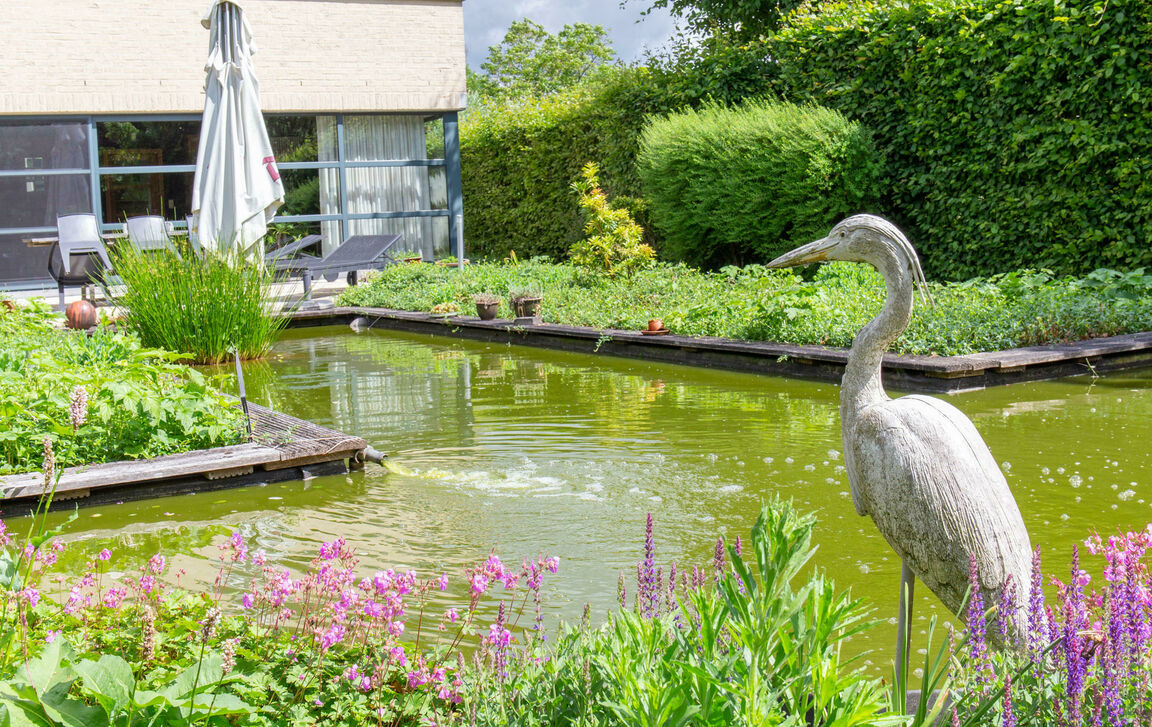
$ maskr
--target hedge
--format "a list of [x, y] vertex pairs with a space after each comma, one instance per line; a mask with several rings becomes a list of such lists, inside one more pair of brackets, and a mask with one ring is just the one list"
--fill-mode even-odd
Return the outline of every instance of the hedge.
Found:
[[871, 140], [862, 126], [829, 109], [760, 100], [731, 109], [716, 104], [654, 119], [643, 132], [638, 167], [654, 221], [664, 237], [663, 257], [707, 268], [767, 261], [795, 246], [823, 236], [840, 218], [869, 209], [869, 198], [876, 193], [878, 164]]
[[1130, 268], [1151, 264], [1152, 89], [1147, 88], [1152, 56], [1152, 5], [1144, 0], [1007, 0], [915, 0], [898, 4], [823, 5], [820, 12], [792, 17], [789, 27], [768, 41], [769, 55], [779, 60], [774, 81], [783, 96], [830, 105], [866, 124], [886, 157], [891, 181], [885, 211], [910, 234], [930, 275], [958, 279], [1024, 267], [1046, 267], [1062, 273], [1082, 273], [1097, 267]]
[[617, 70], [599, 84], [525, 102], [491, 106], [463, 115], [460, 126], [464, 205], [469, 255], [498, 260], [513, 251], [521, 258], [544, 255], [563, 260], [572, 244], [582, 237], [583, 220], [571, 185], [587, 162], [596, 162], [600, 166], [602, 184], [617, 205], [627, 207], [646, 228], [650, 227], [639, 199], [639, 182], [634, 165], [640, 132], [647, 115], [662, 108], [649, 105], [653, 97], [645, 68]]

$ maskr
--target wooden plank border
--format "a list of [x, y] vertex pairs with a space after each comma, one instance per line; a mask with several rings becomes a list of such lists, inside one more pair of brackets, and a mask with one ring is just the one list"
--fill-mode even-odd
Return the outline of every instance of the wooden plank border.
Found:
[[[123, 461], [66, 468], [56, 486], [55, 505], [67, 506], [199, 491], [302, 478], [311, 474], [345, 472], [360, 461], [367, 442], [361, 438], [344, 434], [249, 402], [253, 426], [253, 442], [194, 451], [142, 460]], [[41, 472], [0, 476], [0, 516], [6, 517], [27, 512], [44, 493], [45, 484]]]
[[[290, 327], [301, 327], [348, 324], [361, 317], [367, 327], [539, 347], [834, 382], [839, 382], [849, 352], [844, 348], [747, 341], [713, 337], [696, 337], [676, 335], [647, 336], [637, 332], [543, 323], [519, 326], [507, 319], [484, 322], [473, 316], [437, 317], [423, 313], [364, 307], [338, 307], [325, 310], [292, 313]], [[1119, 336], [958, 356], [925, 356], [885, 354], [883, 366], [886, 383], [894, 389], [934, 393], [953, 393], [1001, 385], [1152, 366], [1152, 331]]]

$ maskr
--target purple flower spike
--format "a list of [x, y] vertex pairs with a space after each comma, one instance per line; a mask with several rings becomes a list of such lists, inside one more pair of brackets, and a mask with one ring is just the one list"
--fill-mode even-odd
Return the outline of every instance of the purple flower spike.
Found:
[[717, 582], [723, 577], [725, 569], [726, 562], [723, 539], [722, 538], [717, 540], [714, 552], [714, 560], [713, 564], [714, 574], [714, 578]]
[[1032, 561], [1031, 586], [1029, 597], [1028, 615], [1029, 623], [1029, 638], [1028, 651], [1030, 656], [1037, 658], [1047, 647], [1050, 637], [1046, 612], [1043, 588], [1043, 577], [1041, 571], [1041, 549], [1038, 545], [1034, 551]]
[[993, 669], [987, 647], [984, 601], [980, 584], [977, 564], [974, 556], [970, 556], [970, 590], [967, 623], [969, 638], [969, 654], [977, 679], [981, 685], [982, 693], [986, 692], [994, 677]]
[[1000, 602], [997, 613], [997, 630], [1005, 646], [1012, 646], [1017, 610], [1016, 585], [1009, 573], [1002, 589]]
[[1002, 727], [1015, 727], [1016, 723], [1014, 715], [1011, 693], [1011, 676], [1006, 673], [1004, 684], [1002, 707], [1003, 713]]
[[638, 566], [637, 578], [638, 584], [637, 601], [642, 615], [651, 618], [658, 616], [660, 591], [658, 587], [655, 561], [654, 528], [654, 520], [652, 514], [648, 513], [647, 518], [644, 551], [644, 560]]

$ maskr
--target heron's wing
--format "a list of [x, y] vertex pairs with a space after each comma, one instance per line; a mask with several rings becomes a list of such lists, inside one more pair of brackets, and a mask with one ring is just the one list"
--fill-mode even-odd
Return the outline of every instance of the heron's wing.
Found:
[[955, 407], [932, 397], [910, 396], [870, 406], [860, 413], [845, 445], [852, 447], [857, 486], [866, 509], [887, 541], [931, 590], [953, 611], [960, 608], [968, 581], [969, 555], [976, 555], [983, 584], [997, 592], [1010, 572], [1019, 590], [1026, 587], [1030, 564], [1030, 543], [1019, 509], [996, 462], [970, 420]]

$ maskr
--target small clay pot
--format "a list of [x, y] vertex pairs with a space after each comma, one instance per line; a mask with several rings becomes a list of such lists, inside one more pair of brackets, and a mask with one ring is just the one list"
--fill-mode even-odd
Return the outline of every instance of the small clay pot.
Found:
[[475, 304], [478, 317], [482, 320], [489, 321], [496, 318], [499, 308], [499, 301], [488, 303], [476, 302]]
[[660, 319], [650, 319], [648, 322], [648, 331], [655, 331], [662, 330], [664, 326]]
[[79, 300], [68, 305], [66, 309], [66, 324], [68, 328], [79, 330], [86, 330], [96, 325], [98, 321], [97, 311], [94, 305], [90, 302], [86, 300]]
[[520, 298], [516, 298], [512, 300], [512, 306], [517, 317], [535, 317], [539, 315], [540, 307], [542, 298], [538, 297], [524, 297]]

